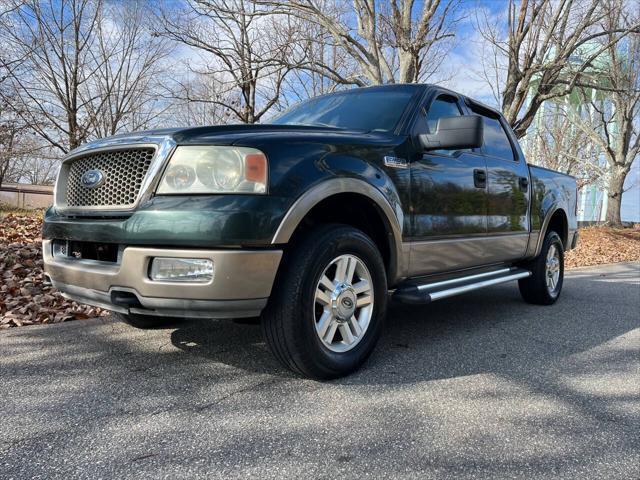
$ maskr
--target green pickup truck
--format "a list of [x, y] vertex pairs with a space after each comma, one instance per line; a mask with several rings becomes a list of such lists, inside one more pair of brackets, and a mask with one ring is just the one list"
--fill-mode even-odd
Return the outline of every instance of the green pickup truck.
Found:
[[45, 270], [54, 286], [70, 299], [112, 310], [135, 327], [152, 327], [171, 317], [229, 318], [260, 317], [265, 339], [275, 356], [287, 367], [308, 377], [323, 379], [339, 377], [357, 369], [371, 353], [382, 331], [388, 300], [420, 305], [491, 285], [517, 280], [525, 301], [549, 306], [559, 298], [563, 281], [563, 254], [577, 244], [575, 178], [527, 164], [514, 134], [498, 111], [452, 91], [433, 85], [392, 85], [351, 90], [318, 97], [297, 105], [268, 124], [216, 126], [148, 131], [117, 136], [88, 143], [65, 157], [56, 184], [54, 205], [46, 213], [43, 232]]

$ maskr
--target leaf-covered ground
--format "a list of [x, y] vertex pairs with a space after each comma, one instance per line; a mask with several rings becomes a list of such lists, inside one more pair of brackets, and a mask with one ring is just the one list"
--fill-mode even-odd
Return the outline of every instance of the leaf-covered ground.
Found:
[[[0, 214], [0, 329], [35, 324], [55, 323], [77, 319], [84, 319], [108, 314], [105, 310], [75, 303], [66, 299], [49, 285], [44, 284], [41, 251], [42, 213], [21, 211], [16, 213]], [[615, 229], [600, 227], [581, 228], [578, 248], [567, 253], [566, 260], [567, 268], [609, 263], [640, 260], [640, 228]]]
[[637, 225], [633, 228], [616, 229], [605, 227], [590, 227], [581, 229], [577, 249], [567, 252], [565, 262], [566, 268], [571, 268], [608, 263], [614, 263], [640, 260], [640, 226]]
[[107, 312], [98, 308], [78, 304], [66, 299], [52, 287], [44, 283], [41, 250], [41, 236], [42, 218], [40, 213], [0, 214], [0, 330], [16, 326], [64, 322], [68, 320], [85, 319], [107, 314]]

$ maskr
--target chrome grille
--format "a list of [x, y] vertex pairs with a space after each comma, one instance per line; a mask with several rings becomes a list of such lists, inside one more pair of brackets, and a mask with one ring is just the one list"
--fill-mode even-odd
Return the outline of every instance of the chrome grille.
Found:
[[[149, 147], [140, 147], [89, 153], [73, 160], [69, 169], [66, 193], [66, 201], [67, 207], [109, 207], [122, 208], [135, 205], [142, 185], [155, 153], [155, 148]], [[88, 170], [100, 170], [104, 176], [104, 183], [94, 188], [88, 188], [82, 185], [81, 178]]]

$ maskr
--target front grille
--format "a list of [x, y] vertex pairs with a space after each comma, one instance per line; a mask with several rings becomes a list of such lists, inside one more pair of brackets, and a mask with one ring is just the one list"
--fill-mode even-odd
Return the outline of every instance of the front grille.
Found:
[[[155, 149], [150, 147], [141, 147], [90, 153], [73, 160], [69, 169], [66, 193], [66, 199], [67, 207], [106, 207], [125, 208], [134, 205], [138, 197], [143, 182], [155, 153]], [[81, 178], [88, 170], [99, 170], [104, 178], [103, 183], [94, 188], [88, 188], [82, 185]]]

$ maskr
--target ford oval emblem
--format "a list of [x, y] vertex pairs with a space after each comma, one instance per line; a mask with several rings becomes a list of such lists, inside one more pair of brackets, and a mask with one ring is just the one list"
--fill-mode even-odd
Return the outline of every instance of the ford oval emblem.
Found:
[[86, 188], [92, 189], [98, 187], [103, 183], [105, 178], [103, 172], [99, 170], [87, 170], [82, 176], [80, 180], [81, 185]]

